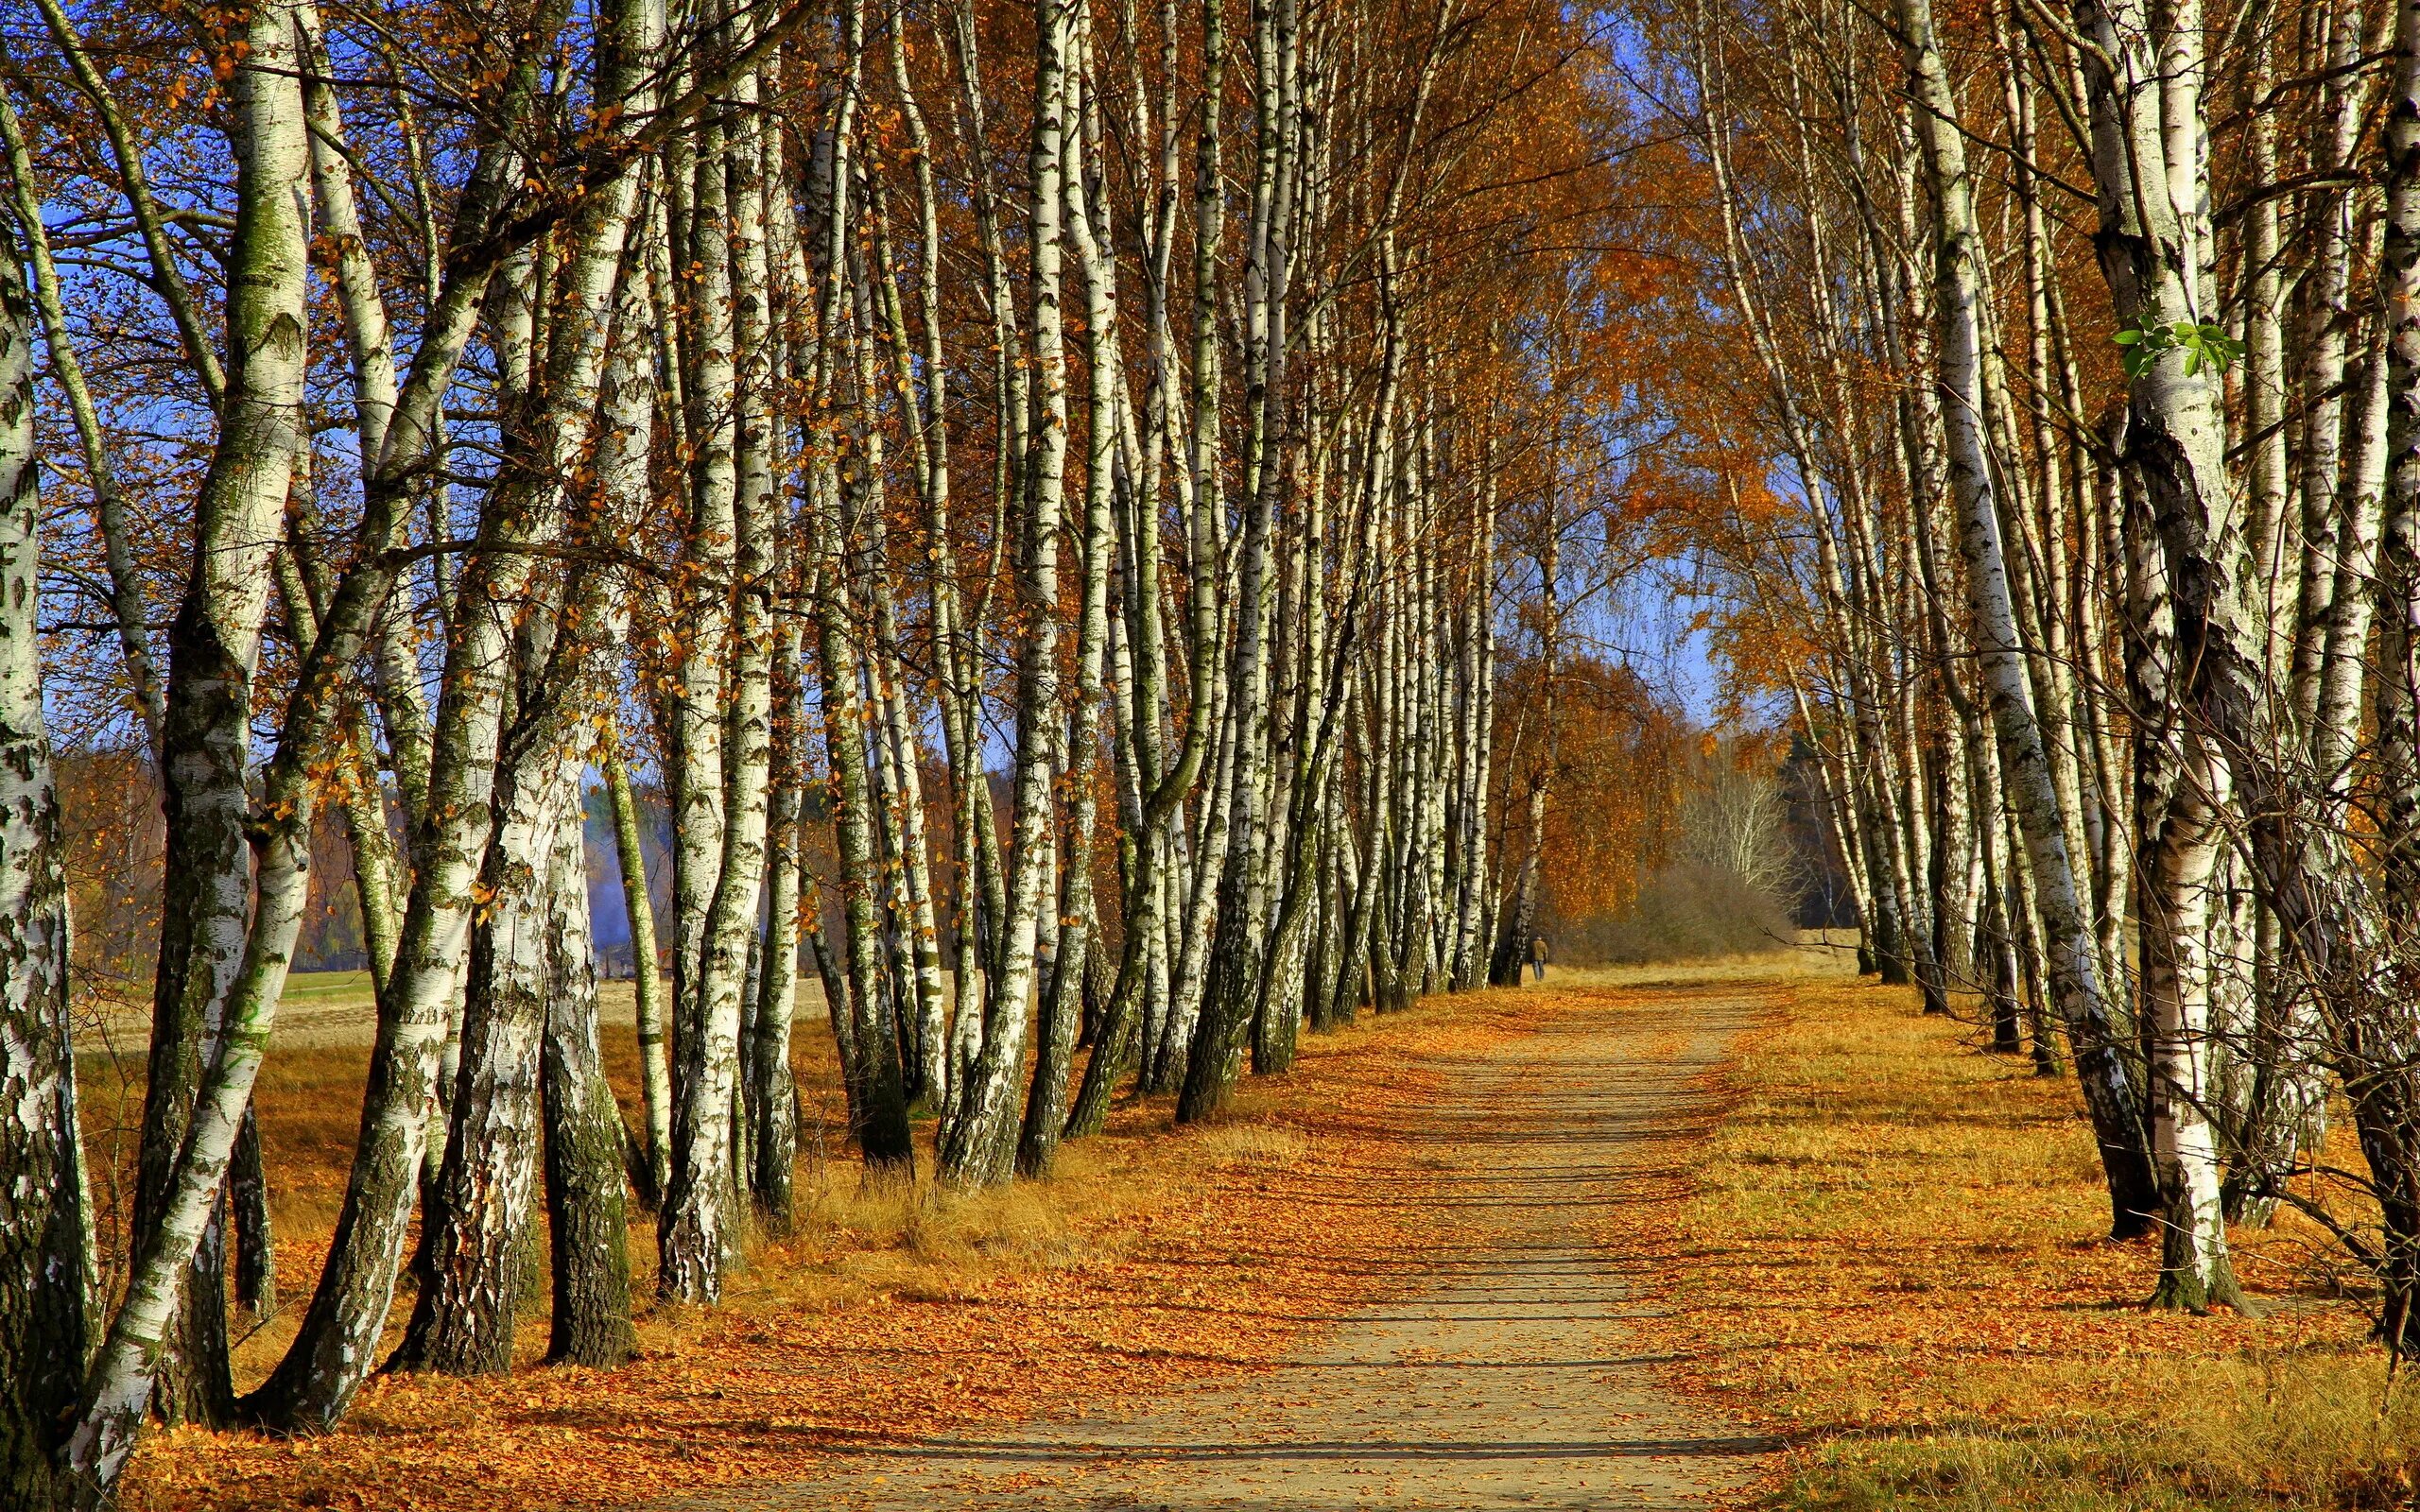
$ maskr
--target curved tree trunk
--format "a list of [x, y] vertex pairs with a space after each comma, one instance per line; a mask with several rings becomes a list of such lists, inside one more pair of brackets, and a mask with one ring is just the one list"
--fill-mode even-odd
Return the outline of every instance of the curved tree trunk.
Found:
[[[252, 681], [271, 586], [271, 561], [304, 438], [302, 422], [305, 372], [309, 146], [299, 72], [296, 8], [280, 4], [255, 11], [246, 30], [247, 62], [231, 78], [239, 198], [249, 209], [231, 252], [228, 348], [239, 354], [221, 402], [220, 438], [195, 506], [195, 549], [180, 609], [169, 632], [169, 669], [160, 753], [166, 827], [154, 1013], [132, 1223], [137, 1233], [160, 1227], [205, 1070], [218, 1056], [227, 997], [238, 969], [252, 902], [252, 854], [249, 840]], [[170, 1420], [227, 1421], [234, 1406], [226, 1353], [223, 1225], [214, 1217], [202, 1238], [169, 1355], [159, 1369], [160, 1411]]]

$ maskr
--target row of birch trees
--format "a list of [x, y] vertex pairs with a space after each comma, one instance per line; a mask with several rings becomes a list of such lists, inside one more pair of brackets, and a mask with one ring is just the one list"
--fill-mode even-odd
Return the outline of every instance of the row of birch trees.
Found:
[[1698, 254], [1722, 297], [1699, 336], [1727, 357], [1695, 402], [1728, 462], [1729, 524], [1704, 542], [1738, 636], [1802, 647], [1764, 672], [1821, 765], [1829, 821], [1877, 968], [1942, 1012], [1979, 1003], [1995, 1049], [2073, 1069], [2107, 1179], [2116, 1235], [2159, 1235], [2158, 1304], [2243, 1306], [2225, 1235], [2290, 1205], [2310, 1214], [2374, 1275], [2380, 1336], [2399, 1352], [2420, 1343], [2420, 782], [2413, 743], [2420, 535], [2420, 8], [2356, 0], [1983, 0], [1977, 5], [1684, 2], [1640, 17], [1668, 64], [1659, 97], [1708, 185]]
[[[1599, 174], [1575, 20], [1548, 6], [1436, 0], [305, 0], [120, 9], [36, 0], [0, 19], [0, 115], [9, 207], [0, 224], [0, 1500], [26, 1507], [106, 1499], [147, 1419], [325, 1430], [376, 1368], [492, 1372], [510, 1366], [533, 1243], [544, 1249], [550, 1359], [612, 1366], [631, 1349], [631, 1218], [651, 1208], [661, 1298], [714, 1303], [753, 1228], [790, 1222], [798, 1140], [792, 1033], [830, 1033], [867, 1177], [977, 1188], [1041, 1173], [1129, 1091], [1172, 1094], [1179, 1123], [1215, 1116], [1244, 1072], [1285, 1071], [1304, 1031], [1519, 971], [1535, 900], [1543, 776], [1509, 821], [1490, 765], [1504, 594], [1500, 536], [1555, 537], [1590, 466], [1546, 352], [1593, 313], [1570, 280]], [[76, 1098], [77, 1017], [48, 720], [101, 708], [157, 771], [167, 817], [163, 911], [130, 1239], [104, 1272]], [[273, 1161], [249, 1111], [308, 899], [315, 824], [347, 839], [377, 1006], [356, 1152], [327, 1254], [284, 1360], [239, 1394], [227, 1357], [230, 1301], [261, 1307]], [[639, 1087], [605, 1080], [582, 820], [596, 783], [613, 814], [633, 939], [659, 943], [667, 979], [638, 971]], [[645, 883], [648, 795], [668, 814], [667, 916]]]

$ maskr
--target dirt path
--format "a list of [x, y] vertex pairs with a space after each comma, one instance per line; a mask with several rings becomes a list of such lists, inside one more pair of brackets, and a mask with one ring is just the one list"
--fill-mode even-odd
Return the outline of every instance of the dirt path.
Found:
[[1652, 1314], [1589, 1235], [1619, 1224], [1625, 1202], [1665, 1177], [1672, 1148], [1654, 1140], [1702, 1106], [1691, 1078], [1718, 1064], [1731, 1037], [1754, 1020], [1754, 996], [1678, 991], [1653, 1007], [1564, 1014], [1455, 1077], [1456, 1102], [1438, 1112], [1443, 1240], [1424, 1255], [1409, 1297], [1349, 1315], [1291, 1362], [1236, 1383], [1018, 1428], [841, 1452], [836, 1469], [810, 1482], [736, 1486], [656, 1506], [718, 1512], [764, 1509], [1208, 1509], [1303, 1512], [1333, 1508], [1704, 1508], [1733, 1502], [1769, 1446], [1665, 1390], [1657, 1375]]

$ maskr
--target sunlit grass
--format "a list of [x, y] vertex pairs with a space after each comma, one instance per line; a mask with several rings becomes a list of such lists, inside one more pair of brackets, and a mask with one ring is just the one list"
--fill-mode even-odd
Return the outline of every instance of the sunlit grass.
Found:
[[2366, 1316], [2325, 1285], [2324, 1237], [2296, 1220], [2236, 1235], [2240, 1271], [2272, 1312], [2265, 1319], [2147, 1313], [2157, 1251], [2106, 1244], [2107, 1200], [2071, 1082], [2036, 1079], [2023, 1059], [1981, 1055], [1967, 1025], [1917, 1014], [1911, 991], [1834, 982], [1778, 992], [1782, 1020], [1748, 1044], [1729, 1082], [1735, 1100], [1675, 1225], [1676, 1298], [1700, 1346], [1700, 1378], [1754, 1406], [1795, 1437], [1774, 1504], [1814, 1512], [2007, 1508], [2157, 1512], [2187, 1507], [2376, 1509], [2410, 1507], [2420, 1459], [2420, 1385], [2388, 1386], [2385, 1356], [2364, 1341]]

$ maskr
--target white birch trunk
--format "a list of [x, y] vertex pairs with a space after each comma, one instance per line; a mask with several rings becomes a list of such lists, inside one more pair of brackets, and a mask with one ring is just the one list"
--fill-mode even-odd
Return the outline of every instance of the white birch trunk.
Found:
[[1029, 230], [1034, 414], [1023, 534], [1023, 601], [1030, 619], [1019, 663], [1011, 877], [998, 978], [985, 1006], [981, 1046], [961, 1106], [939, 1158], [944, 1179], [968, 1188], [997, 1184], [1011, 1173], [1028, 1035], [1028, 1012], [1055, 809], [1050, 790], [1060, 707], [1058, 542], [1063, 497], [1068, 410], [1063, 315], [1063, 135], [1068, 129], [1066, 81], [1075, 34], [1071, 0], [1038, 0], [1035, 64], [1036, 110], [1030, 155], [1032, 192]]
[[2040, 915], [2048, 936], [2052, 998], [2068, 1030], [2111, 1194], [2114, 1232], [2141, 1232], [2156, 1200], [2135, 1096], [2114, 1049], [2093, 932], [2085, 917], [2039, 724], [2034, 714], [2001, 541], [1984, 411], [1983, 347], [1976, 264], [1979, 253], [1971, 181], [1945, 68], [1934, 43], [1930, 0], [1898, 0], [1918, 129], [1934, 187], [1939, 239], [1935, 310], [1941, 326], [1939, 366], [1951, 481], [1962, 519], [1962, 550], [1976, 644], [2000, 746], [2004, 788], [2030, 851]]
[[66, 1500], [56, 1472], [57, 1425], [75, 1410], [97, 1298], [86, 1288], [88, 1230], [68, 995], [69, 929], [58, 799], [45, 725], [39, 626], [40, 509], [31, 303], [12, 248], [0, 247], [0, 1169], [9, 1173], [9, 1221], [0, 1225], [0, 1499], [33, 1509]]

